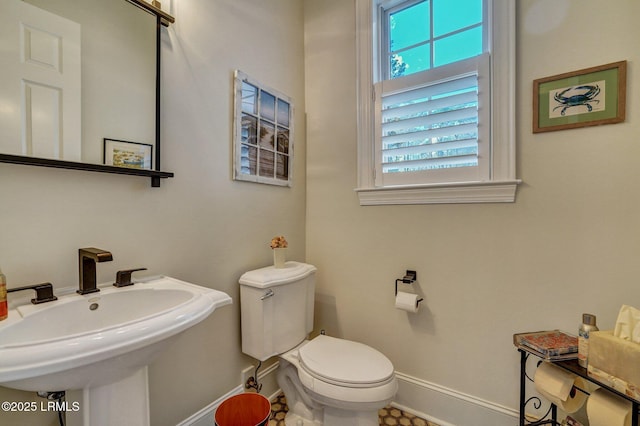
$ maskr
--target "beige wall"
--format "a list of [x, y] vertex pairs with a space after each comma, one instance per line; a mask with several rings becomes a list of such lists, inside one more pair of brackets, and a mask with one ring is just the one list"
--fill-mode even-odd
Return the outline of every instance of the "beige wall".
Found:
[[[328, 333], [366, 342], [386, 353], [400, 372], [479, 398], [516, 409], [518, 390], [518, 355], [511, 342], [512, 333], [557, 328], [576, 333], [583, 312], [596, 313], [601, 329], [613, 328], [618, 309], [623, 303], [640, 305], [640, 289], [638, 285], [640, 245], [640, 174], [638, 170], [640, 121], [638, 73], [640, 28], [635, 20], [640, 16], [640, 4], [635, 0], [618, 0], [614, 7], [597, 0], [571, 1], [519, 0], [517, 15], [517, 176], [522, 180], [515, 204], [398, 206], [359, 207], [356, 192], [356, 123], [354, 2], [341, 0], [305, 1], [305, 65], [308, 144], [307, 185], [307, 260], [319, 267], [316, 328], [326, 328]], [[628, 59], [627, 120], [621, 124], [533, 135], [531, 131], [532, 99], [531, 91], [533, 79]], [[393, 283], [407, 269], [416, 269], [425, 301], [417, 316], [393, 309]]]
[[[303, 3], [295, 0], [179, 0], [176, 12], [177, 22], [164, 37], [164, 167], [177, 175], [152, 189], [146, 179], [0, 164], [0, 261], [11, 286], [51, 280], [58, 289], [77, 282], [76, 248], [93, 245], [113, 251], [115, 261], [98, 266], [99, 281], [110, 281], [117, 269], [138, 266], [228, 292], [235, 300], [187, 333], [150, 368], [152, 424], [173, 425], [239, 384], [239, 371], [252, 361], [241, 355], [237, 279], [243, 271], [271, 262], [268, 240], [278, 232], [289, 238], [294, 259], [306, 259], [319, 267], [316, 325], [332, 334], [367, 342], [386, 353], [401, 372], [515, 409], [517, 390], [517, 354], [510, 342], [513, 332], [553, 328], [576, 332], [582, 311], [595, 313], [602, 328], [611, 328], [621, 303], [639, 304], [640, 238], [637, 158], [640, 153], [637, 73], [639, 28], [633, 21], [640, 13], [636, 0], [620, 0], [614, 9], [596, 0], [576, 2], [520, 0], [518, 14], [518, 175], [523, 181], [515, 204], [359, 207], [356, 194], [354, 2], [341, 0], [304, 1], [306, 63], [302, 63]], [[289, 189], [231, 181], [231, 83], [235, 67], [293, 97], [297, 106], [295, 188]], [[623, 59], [629, 60], [627, 121], [623, 124], [534, 135], [530, 131], [532, 79]], [[409, 268], [418, 270], [420, 290], [427, 297], [419, 314], [412, 316], [393, 309], [393, 281]], [[0, 412], [0, 423], [47, 424], [25, 414], [16, 418]], [[26, 401], [32, 395], [0, 388], [0, 400]], [[303, 115], [305, 98], [308, 115], [306, 156]], [[305, 155], [308, 198], [305, 211]]]
[[[303, 7], [297, 0], [252, 1], [218, 0], [179, 0], [175, 13], [177, 21], [163, 36], [163, 169], [175, 172], [175, 179], [163, 180], [161, 188], [151, 188], [148, 179], [0, 164], [0, 261], [10, 287], [45, 281], [53, 281], [55, 288], [77, 285], [77, 248], [92, 245], [112, 251], [115, 261], [98, 265], [99, 282], [111, 281], [118, 269], [146, 266], [149, 274], [165, 274], [229, 293], [235, 304], [223, 307], [186, 334], [150, 367], [151, 416], [153, 425], [174, 425], [240, 384], [240, 371], [254, 361], [240, 353], [238, 278], [244, 271], [272, 263], [272, 253], [268, 246], [272, 235], [285, 234], [290, 243], [289, 257], [300, 261], [305, 259], [305, 146], [303, 52]], [[294, 184], [293, 189], [231, 181], [232, 74], [237, 67], [257, 80], [294, 98], [296, 129]], [[31, 415], [13, 416], [0, 411], [0, 424], [50, 424]], [[0, 387], [0, 400], [27, 401], [32, 395]]]

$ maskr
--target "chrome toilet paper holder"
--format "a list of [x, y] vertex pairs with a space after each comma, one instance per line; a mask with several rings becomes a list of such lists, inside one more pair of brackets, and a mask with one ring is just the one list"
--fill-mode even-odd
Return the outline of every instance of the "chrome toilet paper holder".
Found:
[[[410, 285], [414, 283], [417, 279], [417, 272], [413, 270], [406, 270], [404, 277], [395, 280], [395, 294], [397, 297], [398, 291], [398, 284], [401, 283]], [[416, 303], [419, 304], [422, 300], [423, 302], [423, 298], [419, 298]]]

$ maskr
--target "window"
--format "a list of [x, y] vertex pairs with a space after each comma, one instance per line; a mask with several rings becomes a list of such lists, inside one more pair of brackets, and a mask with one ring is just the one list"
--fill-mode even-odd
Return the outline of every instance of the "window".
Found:
[[404, 1], [393, 7], [385, 7], [383, 2], [380, 6], [381, 41], [380, 46], [384, 79], [395, 78], [408, 74], [412, 74], [479, 55], [486, 50], [483, 42], [486, 40], [482, 0], [419, 0], [415, 1]]
[[359, 97], [358, 115], [359, 179], [358, 192], [361, 204], [404, 204], [514, 201], [516, 189], [514, 143], [514, 8], [510, 3], [487, 0], [359, 0], [357, 13]]
[[293, 131], [293, 106], [290, 98], [272, 89], [266, 88], [250, 78], [239, 70], [235, 74], [234, 159], [234, 179], [262, 183], [284, 186], [291, 186], [291, 178]]

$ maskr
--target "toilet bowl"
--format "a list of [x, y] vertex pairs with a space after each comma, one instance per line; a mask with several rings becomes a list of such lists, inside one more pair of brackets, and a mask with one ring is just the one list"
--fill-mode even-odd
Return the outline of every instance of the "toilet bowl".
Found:
[[362, 343], [321, 335], [281, 355], [277, 380], [286, 397], [289, 410], [285, 419], [286, 425], [336, 425], [378, 426], [378, 409], [387, 405], [397, 392], [397, 382], [391, 362], [380, 352]]
[[378, 409], [387, 405], [394, 397], [398, 386], [391, 360], [375, 349], [362, 343], [322, 335], [306, 340], [313, 327], [314, 296], [316, 268], [312, 265], [296, 262], [286, 262], [284, 268], [267, 267], [244, 273], [240, 279], [240, 290], [243, 352], [261, 361], [279, 355], [280, 364], [277, 375], [278, 384], [284, 393], [289, 411], [285, 419], [286, 426], [378, 426]]

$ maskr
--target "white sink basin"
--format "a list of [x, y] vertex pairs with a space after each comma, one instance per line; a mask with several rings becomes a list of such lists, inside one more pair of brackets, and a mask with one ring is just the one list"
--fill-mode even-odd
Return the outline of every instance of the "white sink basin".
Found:
[[26, 304], [10, 310], [8, 319], [0, 323], [0, 385], [28, 391], [51, 391], [94, 388], [116, 382], [134, 373], [149, 364], [158, 353], [179, 333], [203, 320], [217, 308], [232, 303], [231, 298], [223, 292], [191, 284], [168, 277], [160, 277], [123, 288], [117, 288], [110, 285], [102, 286], [100, 292], [86, 295], [72, 294], [59, 296], [59, 300], [38, 305]]

